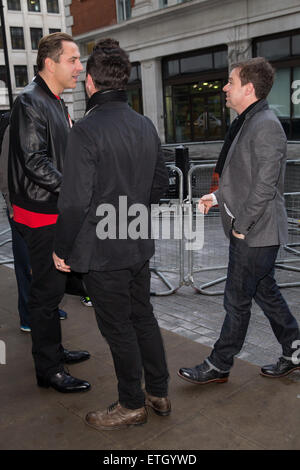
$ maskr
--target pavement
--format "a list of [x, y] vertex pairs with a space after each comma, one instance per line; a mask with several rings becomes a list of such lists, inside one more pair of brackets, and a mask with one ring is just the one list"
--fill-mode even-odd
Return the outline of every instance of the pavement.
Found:
[[[109, 348], [99, 332], [93, 309], [82, 306], [77, 296], [65, 295], [61, 307], [68, 312], [68, 320], [62, 321], [63, 343], [67, 349], [88, 349], [92, 355], [89, 361], [68, 367], [72, 375], [88, 380], [92, 385], [91, 391], [80, 394], [62, 394], [50, 389], [39, 388], [36, 384], [31, 353], [31, 341], [30, 334], [19, 331], [16, 282], [12, 265], [1, 265], [0, 270], [0, 353], [5, 348], [5, 364], [0, 364], [0, 450], [94, 450], [110, 455], [118, 451], [144, 451], [148, 453], [172, 451], [229, 450], [300, 450], [300, 370], [282, 379], [271, 379], [260, 376], [260, 366], [270, 361], [276, 361], [280, 352], [267, 321], [255, 305], [245, 346], [236, 361], [227, 383], [198, 386], [184, 381], [177, 376], [178, 367], [195, 365], [205, 358], [218, 335], [224, 316], [221, 296], [207, 296], [198, 294], [191, 286], [184, 286], [172, 295], [151, 297], [155, 313], [161, 326], [170, 373], [170, 386], [169, 395], [172, 402], [172, 414], [167, 417], [159, 417], [150, 410], [147, 425], [116, 431], [97, 431], [87, 426], [83, 420], [88, 411], [104, 409], [117, 399], [117, 385]], [[285, 288], [283, 292], [299, 322], [300, 321], [299, 288]], [[299, 279], [299, 273], [279, 270], [278, 275], [281, 280]], [[8, 242], [0, 251], [0, 259], [9, 256], [11, 248]], [[0, 223], [0, 232], [8, 225], [3, 214]], [[153, 278], [153, 288], [160, 290], [160, 281]], [[201, 273], [203, 277], [210, 275]]]

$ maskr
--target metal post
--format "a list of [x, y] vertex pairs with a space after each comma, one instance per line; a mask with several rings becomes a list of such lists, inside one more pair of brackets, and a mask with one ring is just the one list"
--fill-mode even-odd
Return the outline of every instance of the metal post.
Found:
[[175, 148], [175, 166], [181, 170], [183, 174], [183, 198], [184, 200], [187, 196], [188, 192], [187, 181], [187, 176], [190, 168], [189, 157], [189, 150], [188, 148], [181, 145]]
[[11, 80], [9, 62], [7, 45], [6, 34], [5, 24], [4, 13], [4, 9], [3, 2], [4, 1], [0, 0], [0, 10], [1, 26], [3, 45], [5, 63], [7, 70], [6, 75], [7, 73], [7, 84], [9, 100], [10, 109], [12, 109], [13, 103], [13, 98]]

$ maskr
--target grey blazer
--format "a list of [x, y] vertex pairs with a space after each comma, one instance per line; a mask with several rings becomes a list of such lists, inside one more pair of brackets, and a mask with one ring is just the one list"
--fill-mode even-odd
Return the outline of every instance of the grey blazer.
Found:
[[225, 210], [224, 203], [234, 217], [234, 228], [245, 236], [246, 243], [252, 247], [267, 246], [283, 244], [287, 242], [287, 217], [283, 193], [284, 189], [284, 179], [286, 159], [286, 136], [280, 123], [274, 113], [270, 110], [266, 100], [261, 100], [249, 111], [241, 128], [230, 147], [219, 183], [219, 188], [215, 193], [219, 206], [225, 234], [229, 237], [232, 225], [232, 219]]

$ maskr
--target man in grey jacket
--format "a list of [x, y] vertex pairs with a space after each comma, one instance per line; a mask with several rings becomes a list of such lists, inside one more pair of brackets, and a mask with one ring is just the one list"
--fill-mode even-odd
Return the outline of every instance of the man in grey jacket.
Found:
[[269, 108], [266, 99], [273, 83], [274, 71], [271, 65], [263, 58], [259, 57], [234, 65], [227, 84], [223, 90], [226, 94], [226, 105], [237, 112], [238, 116], [233, 122], [226, 137], [216, 169], [220, 176], [219, 189], [214, 193], [203, 196], [199, 203], [199, 209], [206, 214], [213, 205], [219, 204], [223, 226], [226, 236], [230, 239], [228, 271], [224, 297], [224, 304], [226, 315], [220, 335], [210, 355], [203, 363], [191, 368], [181, 368], [177, 374], [182, 378], [195, 384], [204, 384], [212, 382], [226, 382], [235, 356], [242, 348], [247, 331], [251, 313], [251, 305], [253, 297], [269, 320], [273, 331], [282, 348], [283, 353], [277, 363], [265, 366], [261, 370], [262, 375], [269, 377], [281, 377], [290, 373], [300, 367], [296, 352], [300, 336], [298, 324], [281, 294], [274, 278], [274, 268], [279, 246], [287, 242], [287, 218], [283, 195], [286, 158], [286, 136], [278, 119]]

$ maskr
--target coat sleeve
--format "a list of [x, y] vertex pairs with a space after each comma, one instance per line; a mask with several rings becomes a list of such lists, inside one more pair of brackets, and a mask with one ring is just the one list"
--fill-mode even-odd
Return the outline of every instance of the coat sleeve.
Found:
[[47, 122], [41, 110], [30, 102], [24, 97], [20, 97], [14, 106], [11, 118], [11, 129], [18, 129], [18, 137], [11, 131], [11, 139], [18, 138], [20, 149], [18, 157], [20, 160], [26, 176], [36, 184], [50, 192], [55, 192], [59, 191], [62, 177], [61, 173], [54, 167], [48, 154], [48, 135]]
[[263, 214], [269, 202], [276, 197], [278, 179], [286, 158], [286, 137], [278, 121], [269, 120], [264, 122], [264, 125], [257, 128], [252, 144], [251, 155], [251, 163], [253, 174], [252, 179], [253, 185], [250, 189], [248, 197], [243, 205], [235, 215], [234, 228], [239, 232], [247, 236], [248, 232], [253, 228]]
[[56, 227], [56, 233], [54, 247], [54, 251], [60, 258], [65, 259], [71, 254], [73, 244], [88, 213], [93, 193], [94, 181], [96, 170], [96, 157], [97, 153], [92, 142], [87, 133], [80, 126], [75, 124], [69, 134], [64, 165], [64, 171], [62, 184], [58, 202], [59, 215]]
[[168, 171], [165, 164], [162, 150], [160, 141], [158, 138], [158, 152], [153, 181], [151, 189], [150, 200], [150, 204], [154, 204], [158, 203], [161, 198], [165, 195], [168, 189], [169, 185], [169, 180]]

